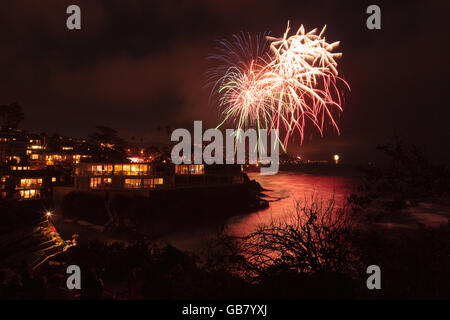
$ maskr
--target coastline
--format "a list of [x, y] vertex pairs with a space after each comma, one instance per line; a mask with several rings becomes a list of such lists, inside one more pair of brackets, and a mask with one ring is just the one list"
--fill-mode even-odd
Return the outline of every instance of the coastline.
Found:
[[[210, 228], [224, 225], [229, 218], [248, 214], [268, 207], [269, 203], [264, 197], [264, 190], [256, 180], [250, 180], [244, 173], [244, 183], [236, 185], [214, 186], [153, 191], [149, 196], [130, 194], [115, 195], [108, 203], [113, 219], [109, 216], [105, 205], [105, 201], [100, 194], [77, 192], [70, 193], [65, 197], [57, 211], [60, 218], [56, 223], [56, 228], [62, 230], [63, 237], [71, 237], [70, 232], [75, 231], [86, 233], [80, 235], [80, 242], [95, 240], [96, 232], [87, 232], [84, 228], [80, 228], [79, 223], [96, 227], [97, 231], [101, 234], [100, 238], [112, 238], [133, 240], [138, 238], [157, 239], [173, 233], [183, 232], [192, 228]], [[98, 230], [103, 225], [103, 231]]]

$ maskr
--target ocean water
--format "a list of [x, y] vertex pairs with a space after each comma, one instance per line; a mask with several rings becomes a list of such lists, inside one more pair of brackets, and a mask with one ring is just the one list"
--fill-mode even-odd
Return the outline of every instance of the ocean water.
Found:
[[[311, 201], [311, 200], [327, 202], [331, 199], [335, 200], [336, 206], [341, 206], [344, 202], [347, 196], [356, 188], [358, 184], [356, 179], [351, 177], [320, 175], [314, 175], [295, 172], [279, 172], [278, 174], [269, 176], [264, 176], [257, 173], [248, 173], [249, 178], [258, 181], [263, 188], [268, 190], [263, 192], [267, 201], [269, 201], [269, 207], [252, 213], [239, 216], [234, 216], [226, 221], [227, 230], [232, 233], [242, 235], [251, 232], [259, 224], [269, 223], [271, 220], [282, 216], [288, 214], [294, 210], [296, 201]], [[217, 234], [217, 227], [211, 226], [168, 235], [162, 238], [161, 240], [169, 243], [182, 250], [199, 251]]]

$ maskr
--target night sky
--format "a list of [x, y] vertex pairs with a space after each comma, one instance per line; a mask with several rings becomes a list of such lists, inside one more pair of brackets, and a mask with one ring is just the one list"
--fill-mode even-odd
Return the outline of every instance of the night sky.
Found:
[[[168, 135], [156, 127], [191, 127], [194, 120], [204, 120], [204, 127], [214, 127], [219, 121], [217, 107], [208, 103], [209, 90], [205, 85], [209, 63], [206, 57], [213, 52], [217, 39], [228, 38], [241, 30], [253, 33], [269, 31], [274, 35], [281, 36], [289, 19], [294, 30], [302, 23], [308, 30], [328, 24], [326, 37], [329, 42], [342, 41], [338, 51], [344, 54], [339, 65], [340, 74], [351, 84], [352, 92], [345, 94], [344, 111], [339, 121], [342, 133], [339, 137], [330, 129], [324, 137], [307, 134], [303, 147], [298, 146], [298, 139], [289, 145], [291, 151], [312, 159], [328, 158], [331, 154], [340, 153], [344, 162], [366, 162], [376, 154], [375, 146], [397, 136], [423, 147], [434, 160], [450, 161], [449, 142], [448, 55], [449, 5], [444, 1], [344, 1], [258, 0], [161, 1], [67, 0], [2, 1], [0, 12], [0, 82], [1, 104], [17, 102], [23, 106], [26, 118], [21, 128], [34, 131], [79, 136], [85, 136], [93, 132], [96, 125], [106, 125], [117, 129], [123, 137], [144, 138], [146, 142], [168, 140]], [[69, 32], [66, 27], [66, 7], [74, 3], [81, 7], [82, 30]], [[365, 9], [371, 4], [378, 4], [382, 11], [382, 30], [367, 30]]]

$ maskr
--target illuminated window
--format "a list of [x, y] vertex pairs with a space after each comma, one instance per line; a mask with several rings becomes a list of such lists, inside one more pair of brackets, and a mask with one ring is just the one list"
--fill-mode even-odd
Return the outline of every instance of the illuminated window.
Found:
[[195, 165], [190, 165], [189, 171], [190, 169], [190, 174], [200, 175], [204, 174], [204, 165], [202, 164], [193, 164]]
[[127, 188], [141, 188], [142, 184], [141, 183], [141, 179], [125, 179], [125, 183], [124, 187]]
[[51, 161], [60, 161], [62, 160], [62, 156], [57, 154], [53, 154], [49, 156], [48, 157], [47, 159]]
[[139, 171], [141, 175], [146, 175], [147, 173], [147, 165], [143, 164], [145, 165], [142, 164], [140, 165], [139, 166]]
[[118, 175], [122, 174], [123, 168], [123, 166], [121, 165], [114, 165], [114, 174]]
[[176, 165], [175, 168], [175, 173], [178, 174], [182, 175], [184, 174], [188, 174], [188, 165]]
[[91, 178], [90, 181], [90, 188], [93, 189], [109, 187], [112, 185], [112, 179], [110, 178], [101, 178], [95, 177], [97, 178]]
[[42, 178], [27, 178], [25, 179], [21, 179], [20, 182], [20, 187], [23, 188], [37, 187], [41, 187], [42, 185]]
[[40, 190], [30, 189], [32, 190], [21, 190], [20, 193], [20, 198], [23, 199], [36, 199], [40, 198]]
[[37, 154], [32, 154], [31, 157], [32, 160], [38, 160], [39, 159], [39, 155]]
[[98, 186], [101, 184], [101, 178], [91, 178], [90, 181], [90, 187], [91, 189], [95, 189], [99, 187]]
[[193, 164], [191, 165], [176, 165], [175, 168], [175, 173], [181, 175], [200, 175], [204, 174], [204, 165], [202, 164]]
[[146, 188], [153, 188], [154, 186], [153, 179], [143, 179], [143, 187]]
[[52, 182], [56, 182], [56, 177], [52, 177]]
[[114, 168], [114, 173], [116, 174], [120, 174], [132, 176], [141, 175], [147, 175], [148, 171], [148, 167], [145, 163], [145, 165], [141, 164], [125, 164], [121, 165], [115, 165]]
[[154, 188], [158, 186], [159, 185], [163, 185], [163, 178], [147, 178], [142, 180], [143, 182], [143, 187], [146, 188]]
[[91, 165], [91, 172], [95, 175], [109, 175], [114, 173], [114, 175], [125, 175], [129, 176], [148, 175], [149, 168], [147, 164], [117, 164], [113, 165]]
[[93, 165], [91, 168], [92, 173], [95, 175], [105, 175], [112, 174], [113, 170], [113, 165]]

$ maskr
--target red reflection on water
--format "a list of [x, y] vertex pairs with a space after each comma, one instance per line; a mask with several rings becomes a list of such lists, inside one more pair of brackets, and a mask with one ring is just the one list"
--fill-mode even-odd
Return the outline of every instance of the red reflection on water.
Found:
[[230, 219], [228, 231], [232, 234], [239, 235], [244, 235], [253, 231], [257, 225], [270, 223], [272, 219], [278, 219], [295, 210], [295, 200], [304, 201], [304, 200], [311, 201], [312, 197], [316, 200], [327, 202], [334, 197], [336, 204], [336, 208], [342, 206], [345, 200], [355, 188], [356, 182], [355, 178], [331, 176], [322, 176], [297, 173], [290, 173], [286, 172], [270, 176], [265, 176], [258, 173], [248, 173], [249, 178], [258, 181], [262, 187], [271, 191], [263, 192], [269, 197], [265, 198], [270, 201], [269, 208], [258, 211], [251, 214]]
[[[290, 212], [294, 209], [295, 199], [301, 200], [306, 196], [309, 201], [314, 193], [317, 198], [321, 198], [326, 201], [330, 199], [334, 192], [336, 204], [335, 207], [341, 206], [347, 195], [349, 195], [357, 184], [355, 178], [313, 175], [298, 173], [290, 173], [287, 172], [269, 176], [264, 176], [257, 173], [248, 173], [249, 179], [254, 179], [260, 183], [263, 188], [273, 190], [264, 192], [268, 197], [268, 201], [282, 198], [278, 201], [269, 202], [269, 208], [241, 216], [229, 219], [227, 223], [227, 230], [230, 234], [239, 235], [246, 235], [252, 232], [258, 224], [266, 224], [270, 223], [272, 218], [278, 217], [282, 217], [285, 213]], [[217, 236], [217, 227], [202, 227], [184, 232], [178, 232], [161, 238], [162, 241], [166, 241], [183, 250], [193, 251], [197, 251], [203, 248], [206, 242], [208, 243]]]

